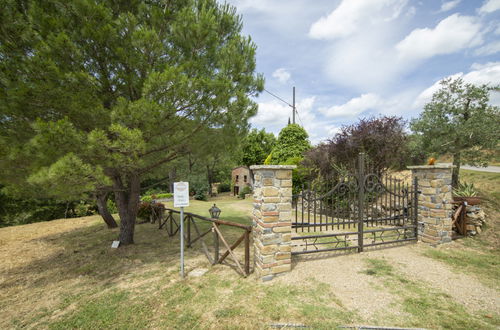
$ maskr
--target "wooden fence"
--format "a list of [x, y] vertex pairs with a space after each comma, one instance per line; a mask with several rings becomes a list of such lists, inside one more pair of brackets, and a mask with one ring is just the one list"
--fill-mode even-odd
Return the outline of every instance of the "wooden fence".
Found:
[[[222, 263], [229, 255], [233, 259], [239, 272], [245, 277], [250, 274], [250, 239], [252, 228], [251, 226], [233, 222], [212, 218], [202, 216], [188, 212], [184, 212], [185, 240], [187, 247], [192, 247], [195, 242], [200, 241], [204, 253], [211, 264], [213, 265]], [[170, 237], [176, 235], [180, 230], [180, 219], [175, 219], [174, 214], [181, 214], [177, 210], [166, 208], [164, 214], [154, 214], [150, 222], [158, 222], [159, 229], [166, 229]], [[226, 226], [240, 229], [244, 232], [231, 246], [228, 241], [222, 233], [221, 227]], [[243, 267], [235, 253], [235, 249], [244, 241], [244, 264]], [[211, 225], [209, 229], [202, 232], [194, 219], [210, 223]], [[204, 239], [209, 233], [213, 233], [213, 248], [211, 253]], [[225, 248], [224, 253], [220, 254], [220, 242]]]

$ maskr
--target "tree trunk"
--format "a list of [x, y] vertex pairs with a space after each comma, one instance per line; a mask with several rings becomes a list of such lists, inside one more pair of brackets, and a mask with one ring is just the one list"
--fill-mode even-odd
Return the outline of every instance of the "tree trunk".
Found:
[[460, 169], [461, 157], [460, 152], [453, 154], [453, 165], [455, 166], [452, 171], [452, 188], [456, 188], [458, 186], [459, 180], [459, 173]]
[[213, 172], [209, 165], [207, 163], [206, 167], [207, 171], [207, 177], [209, 193], [209, 196], [212, 196], [212, 190], [213, 176]]
[[134, 232], [139, 203], [140, 189], [140, 180], [138, 176], [134, 174], [131, 174], [127, 181], [129, 186], [125, 186], [120, 176], [113, 177], [113, 183], [116, 201], [120, 217], [120, 230], [119, 237], [120, 245], [134, 244]]
[[109, 193], [97, 193], [96, 200], [97, 205], [99, 214], [100, 214], [106, 224], [108, 228], [108, 229], [117, 228], [118, 226], [114, 218], [109, 211], [107, 206], [107, 202], [109, 195]]

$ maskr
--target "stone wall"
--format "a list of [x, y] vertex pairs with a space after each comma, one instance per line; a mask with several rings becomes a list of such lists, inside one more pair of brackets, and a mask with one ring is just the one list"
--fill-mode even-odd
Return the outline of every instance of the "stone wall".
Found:
[[433, 244], [440, 244], [452, 241], [452, 222], [451, 215], [453, 206], [452, 201], [452, 190], [451, 185], [452, 165], [437, 165], [413, 166], [409, 167], [412, 171], [412, 177], [417, 179], [420, 192], [418, 200], [418, 219], [420, 224], [423, 228], [423, 232], [419, 232], [419, 236], [422, 241]]
[[268, 281], [277, 276], [291, 270], [291, 229], [292, 209], [291, 205], [292, 199], [292, 170], [297, 166], [289, 165], [255, 165], [250, 167], [254, 175], [254, 188], [253, 237], [255, 256], [255, 271], [258, 278], [264, 281]]

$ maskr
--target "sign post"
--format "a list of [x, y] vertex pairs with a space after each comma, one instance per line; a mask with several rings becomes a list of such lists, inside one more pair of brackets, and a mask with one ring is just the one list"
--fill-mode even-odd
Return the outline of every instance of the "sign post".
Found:
[[180, 207], [180, 274], [183, 279], [184, 277], [184, 207], [189, 206], [189, 182], [174, 182], [174, 207]]

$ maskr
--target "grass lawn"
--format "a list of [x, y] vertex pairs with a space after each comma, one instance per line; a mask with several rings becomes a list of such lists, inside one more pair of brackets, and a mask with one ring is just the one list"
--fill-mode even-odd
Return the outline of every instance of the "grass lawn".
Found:
[[[458, 278], [491, 300], [498, 299], [498, 248], [491, 242], [496, 238], [494, 220], [482, 237], [455, 242], [447, 247], [433, 248], [420, 244], [399, 251], [413, 251], [424, 264], [421, 271], [430, 275], [436, 265], [450, 270], [450, 278], [443, 277], [440, 285], [408, 276], [404, 264], [384, 258], [384, 251], [325, 259], [316, 263], [300, 262], [303, 268], [332, 264], [327, 272], [313, 269], [310, 277], [297, 279], [300, 273], [295, 267], [290, 274], [278, 280], [266, 283], [257, 282], [254, 275], [244, 279], [236, 272], [229, 258], [227, 264], [210, 266], [198, 243], [186, 252], [186, 272], [199, 268], [210, 269], [203, 277], [179, 278], [179, 241], [177, 237], [168, 237], [166, 230], [158, 230], [157, 224], [144, 223], [136, 225], [135, 244], [117, 249], [110, 249], [111, 242], [117, 237], [118, 231], [106, 229], [101, 219], [94, 216], [74, 219], [65, 219], [0, 229], [0, 328], [99, 329], [103, 328], [120, 329], [155, 328], [167, 329], [228, 328], [268, 328], [274, 324], [303, 324], [316, 328], [330, 329], [340, 325], [367, 325], [467, 329], [478, 328], [495, 329], [500, 326], [498, 306], [482, 305], [467, 306], [446, 291], [452, 284], [461, 290], [461, 283], [452, 282]], [[206, 202], [193, 201], [186, 211], [206, 216], [214, 201], [222, 211], [221, 219], [250, 224], [252, 200], [239, 200], [227, 196]], [[380, 294], [390, 298], [384, 313], [366, 313], [367, 308], [353, 307], [353, 297], [360, 294], [374, 310], [382, 303], [375, 298]], [[491, 177], [480, 179], [476, 175], [474, 183], [481, 189], [490, 189]], [[233, 241], [242, 233], [238, 229], [222, 228], [229, 241]], [[344, 277], [339, 285], [329, 280]], [[361, 281], [368, 281], [366, 287], [358, 287]], [[210, 233], [206, 240], [210, 247]]]

